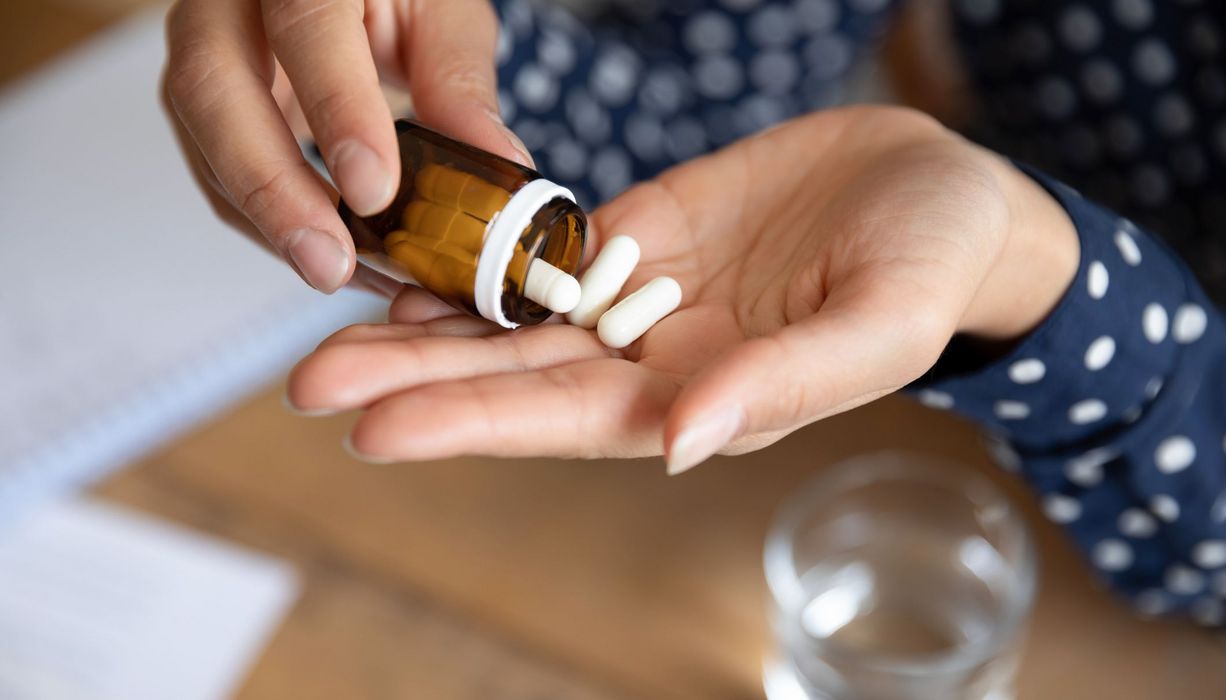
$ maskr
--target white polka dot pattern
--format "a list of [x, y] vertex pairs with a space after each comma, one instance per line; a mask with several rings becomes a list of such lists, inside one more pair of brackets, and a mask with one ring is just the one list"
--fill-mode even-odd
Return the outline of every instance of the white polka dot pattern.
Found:
[[1142, 81], [1151, 85], [1162, 85], [1170, 82], [1174, 76], [1175, 68], [1175, 60], [1166, 44], [1160, 39], [1146, 39], [1139, 43], [1133, 55], [1132, 63], [1135, 74]]
[[1015, 450], [1003, 439], [996, 438], [988, 440], [986, 446], [991, 457], [998, 466], [1006, 471], [1014, 472], [1020, 469], [1022, 462], [1021, 458]]
[[[1188, 188], [1211, 188], [1226, 171], [1226, 119], [1215, 113], [1226, 106], [1226, 73], [1215, 62], [1226, 48], [1219, 23], [1199, 9], [1145, 0], [1079, 0], [1047, 4], [1042, 13], [1005, 0], [952, 0], [963, 27], [995, 44], [1008, 63], [969, 65], [976, 73], [1003, 72], [983, 101], [997, 124], [1035, 135], [1033, 149], [1005, 153], [1073, 168], [1076, 189], [1026, 169], [1061, 201], [1079, 230], [1086, 273], [1046, 323], [1006, 361], [921, 381], [920, 402], [984, 421], [1024, 450], [1025, 460], [1006, 441], [991, 442], [988, 449], [1001, 467], [1033, 476], [1052, 466], [1061, 484], [1044, 486], [1043, 511], [1070, 531], [1093, 562], [1140, 596], [1136, 606], [1157, 612], [1180, 611], [1202, 621], [1219, 619], [1223, 611], [1193, 599], [1185, 570], [1203, 572], [1226, 555], [1226, 494], [1221, 483], [1206, 480], [1226, 459], [1222, 425], [1203, 426], [1222, 412], [1181, 402], [1187, 386], [1222, 381], [1210, 368], [1185, 369], [1186, 363], [1221, 355], [1217, 313], [1168, 255], [1129, 220], [1094, 207], [1090, 200], [1113, 192], [1147, 223], [1183, 206], [1170, 221], [1226, 221], [1226, 197], [1197, 203]], [[628, 3], [629, 15], [644, 22], [628, 42], [616, 27], [589, 28], [560, 10], [500, 0], [504, 24], [496, 49], [500, 75], [499, 108], [548, 176], [573, 188], [585, 207], [610, 198], [667, 167], [809, 110], [834, 105], [846, 96], [846, 77], [884, 29], [891, 0], [692, 0], [683, 12], [662, 11], [656, 3]], [[1103, 445], [1070, 460], [1070, 448]], [[1176, 12], [1189, 15], [1175, 34], [1171, 18]], [[1226, 268], [1208, 252], [1203, 266]], [[1009, 82], [1009, 70], [1025, 78]]]
[[1159, 377], [1154, 377], [1149, 380], [1144, 388], [1143, 392], [1146, 398], [1152, 400], [1156, 398], [1159, 395], [1164, 384], [1163, 380]]
[[1087, 399], [1076, 403], [1069, 410], [1069, 420], [1073, 423], [1079, 425], [1084, 425], [1102, 420], [1106, 416], [1108, 408], [1105, 403], [1098, 399]]
[[995, 403], [995, 412], [997, 417], [1003, 420], [1021, 420], [1027, 418], [1030, 414], [1030, 408], [1025, 402], [1010, 400], [1000, 400]]
[[1198, 566], [1205, 569], [1214, 569], [1226, 566], [1226, 540], [1206, 540], [1197, 544], [1192, 551], [1192, 561]]
[[1114, 240], [1117, 247], [1122, 257], [1126, 263], [1132, 266], [1138, 266], [1142, 260], [1141, 252], [1135, 241], [1127, 231], [1121, 229], [1116, 232]]
[[1118, 69], [1106, 60], [1098, 59], [1092, 59], [1086, 63], [1081, 72], [1080, 79], [1083, 91], [1092, 101], [1100, 103], [1109, 103], [1119, 98], [1123, 88], [1123, 79]]
[[1091, 50], [1099, 43], [1102, 33], [1102, 28], [1098, 17], [1084, 5], [1076, 4], [1065, 9], [1059, 20], [1059, 30], [1062, 38], [1067, 46], [1076, 51], [1083, 52]]
[[1159, 519], [1168, 523], [1176, 521], [1180, 515], [1180, 507], [1177, 501], [1169, 495], [1163, 494], [1155, 495], [1150, 501], [1149, 506], [1151, 512]]
[[929, 407], [948, 410], [954, 407], [954, 400], [952, 396], [943, 392], [932, 390], [922, 390], [918, 396], [920, 402]]
[[1138, 508], [1129, 508], [1119, 515], [1117, 526], [1121, 533], [1127, 536], [1135, 538], [1147, 538], [1154, 535], [1158, 527], [1157, 523], [1150, 514]]
[[1098, 371], [1106, 367], [1114, 357], [1116, 346], [1114, 339], [1109, 336], [1101, 336], [1092, 342], [1086, 351], [1084, 358], [1084, 366], [1091, 371]]
[[1112, 451], [1104, 449], [1097, 449], [1086, 453], [1079, 457], [1069, 460], [1065, 466], [1065, 475], [1073, 483], [1087, 488], [1099, 484], [1103, 477], [1103, 465], [1118, 456]]
[[1112, 4], [1114, 16], [1121, 26], [1134, 30], [1141, 30], [1146, 28], [1152, 20], [1153, 10], [1149, 0], [1114, 0]]
[[1010, 379], [1017, 384], [1031, 384], [1040, 381], [1045, 376], [1046, 370], [1045, 364], [1040, 360], [1036, 358], [1030, 358], [1017, 361], [1010, 366], [1008, 372]]
[[1183, 304], [1176, 311], [1171, 331], [1173, 339], [1180, 344], [1187, 344], [1197, 341], [1204, 333], [1208, 323], [1208, 318], [1204, 308], [1196, 304]]
[[1177, 564], [1168, 568], [1165, 577], [1165, 584], [1168, 591], [1178, 595], [1195, 595], [1205, 588], [1205, 575], [1201, 572], [1185, 565]]
[[1152, 303], [1144, 308], [1142, 320], [1142, 326], [1145, 337], [1150, 342], [1156, 344], [1165, 340], [1168, 329], [1168, 316], [1166, 311], [1160, 304]]
[[1099, 568], [1108, 572], [1115, 572], [1124, 570], [1132, 564], [1134, 555], [1132, 549], [1126, 542], [1116, 539], [1107, 539], [1098, 543], [1092, 551], [1092, 562]]
[[1074, 498], [1060, 494], [1050, 494], [1043, 499], [1043, 509], [1047, 517], [1054, 522], [1060, 524], [1068, 524], [1080, 517], [1082, 510], [1080, 502]]
[[1190, 466], [1196, 457], [1196, 450], [1195, 445], [1188, 437], [1181, 435], [1166, 438], [1160, 442], [1154, 454], [1154, 460], [1159, 471], [1168, 474], [1173, 474], [1184, 470]]
[[1096, 299], [1102, 299], [1105, 295], [1109, 286], [1109, 275], [1107, 269], [1101, 261], [1095, 260], [1089, 264], [1087, 272], [1087, 290], [1091, 298]]

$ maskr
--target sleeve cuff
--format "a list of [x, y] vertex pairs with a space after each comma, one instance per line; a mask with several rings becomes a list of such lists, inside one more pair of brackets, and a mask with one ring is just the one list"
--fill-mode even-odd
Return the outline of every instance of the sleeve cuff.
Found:
[[1180, 350], [1208, 311], [1192, 301], [1187, 274], [1170, 251], [1128, 221], [1084, 199], [1078, 192], [1028, 167], [1018, 165], [1061, 203], [1074, 223], [1081, 244], [1081, 261], [1072, 285], [1047, 319], [1004, 357], [985, 366], [971, 367], [950, 350], [929, 375], [909, 387], [924, 404], [961, 413], [1008, 440], [1021, 452], [1056, 452], [1103, 439], [1140, 419], [1180, 364]]

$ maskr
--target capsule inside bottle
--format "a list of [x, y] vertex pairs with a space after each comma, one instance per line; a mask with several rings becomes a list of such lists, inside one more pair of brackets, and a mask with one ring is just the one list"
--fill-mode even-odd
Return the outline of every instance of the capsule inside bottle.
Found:
[[372, 217], [358, 217], [342, 202], [339, 211], [355, 240], [360, 262], [392, 278], [427, 289], [455, 307], [512, 328], [542, 322], [554, 312], [526, 296], [532, 262], [539, 259], [568, 275], [574, 275], [582, 258], [587, 219], [568, 191], [543, 179], [539, 173], [502, 158], [448, 138], [407, 120], [396, 122], [402, 166], [401, 188], [389, 209]]

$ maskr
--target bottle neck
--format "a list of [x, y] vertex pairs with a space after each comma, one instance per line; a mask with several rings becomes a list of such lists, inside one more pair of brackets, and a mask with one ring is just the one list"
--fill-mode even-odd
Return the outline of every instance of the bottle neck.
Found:
[[508, 267], [523, 233], [531, 224], [537, 213], [555, 199], [564, 199], [574, 203], [576, 198], [568, 189], [544, 179], [537, 179], [529, 182], [517, 191], [502, 210], [489, 222], [478, 261], [474, 285], [474, 301], [481, 316], [506, 328], [517, 328], [520, 324], [506, 317], [503, 302], [503, 296]]

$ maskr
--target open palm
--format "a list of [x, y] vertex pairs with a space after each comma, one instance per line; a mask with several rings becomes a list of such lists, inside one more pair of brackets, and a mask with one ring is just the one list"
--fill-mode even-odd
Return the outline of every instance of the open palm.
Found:
[[289, 400], [305, 411], [364, 410], [351, 438], [354, 450], [374, 460], [416, 460], [460, 455], [644, 456], [669, 451], [670, 467], [685, 468], [717, 451], [738, 452], [763, 446], [802, 425], [892, 392], [929, 369], [952, 335], [964, 326], [1008, 238], [1009, 207], [997, 180], [1005, 164], [913, 112], [888, 108], [855, 108], [811, 115], [670, 171], [655, 181], [635, 187], [594, 214], [589, 249], [613, 234], [631, 234], [642, 246], [642, 262], [622, 293], [629, 293], [657, 275], [674, 276], [684, 291], [681, 308], [624, 351], [608, 351], [591, 332], [557, 322], [509, 332], [447, 310], [419, 290], [409, 290], [393, 305], [387, 325], [352, 327], [336, 335], [300, 363], [290, 378]]

